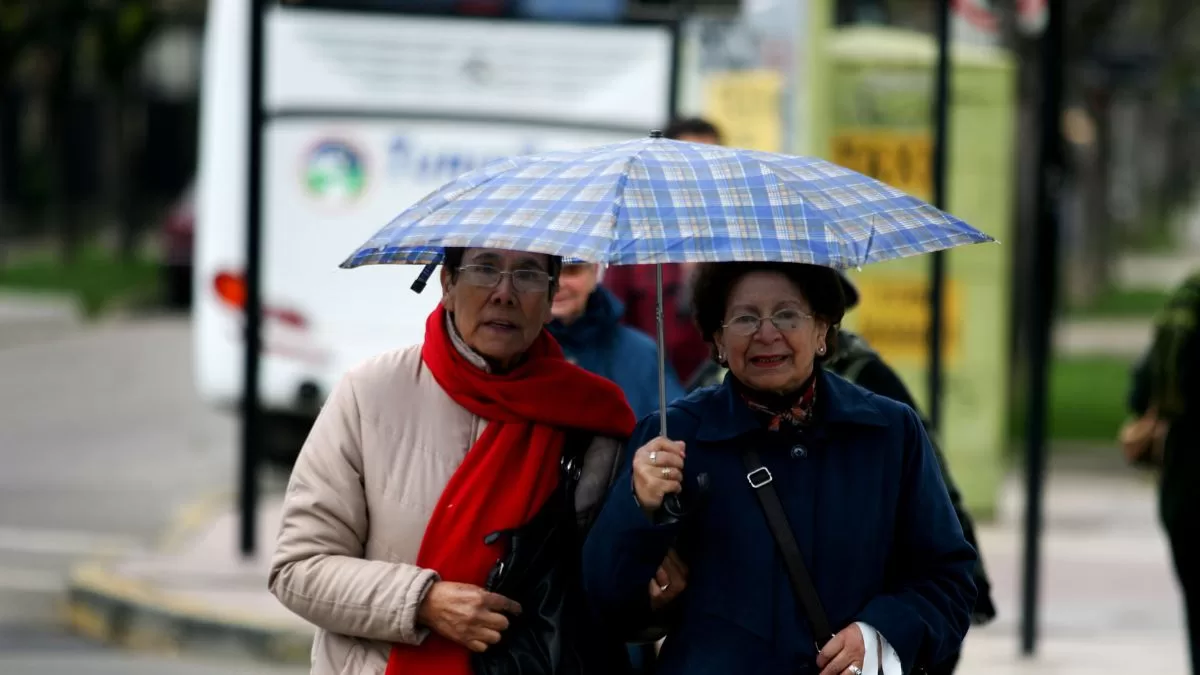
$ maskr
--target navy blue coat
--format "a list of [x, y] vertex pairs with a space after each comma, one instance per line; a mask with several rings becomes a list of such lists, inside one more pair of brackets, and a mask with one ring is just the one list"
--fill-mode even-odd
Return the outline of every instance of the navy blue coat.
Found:
[[896, 650], [907, 674], [915, 665], [935, 665], [958, 652], [967, 631], [976, 591], [971, 577], [977, 554], [964, 538], [921, 421], [910, 407], [871, 393], [832, 374], [818, 370], [816, 422], [803, 432], [770, 432], [734, 391], [728, 377], [722, 385], [698, 390], [668, 407], [668, 437], [686, 442], [688, 483], [704, 471], [711, 481], [707, 503], [682, 523], [656, 525], [642, 512], [632, 496], [631, 459], [634, 450], [660, 433], [658, 416], [643, 418], [630, 441], [622, 470], [584, 545], [584, 579], [587, 596], [604, 620], [623, 625], [645, 625], [651, 621], [647, 585], [672, 544], [691, 568], [688, 588], [678, 600], [678, 614], [660, 654], [659, 675], [818, 673], [813, 634], [794, 597], [784, 566], [739, 456], [741, 448], [756, 447], [775, 484], [834, 631], [860, 620], [876, 628]]
[[[584, 314], [569, 325], [556, 320], [548, 324], [548, 330], [561, 345], [567, 358], [582, 368], [616, 383], [624, 392], [631, 408], [638, 418], [659, 410], [658, 372], [657, 349], [655, 340], [635, 329], [620, 323], [624, 310], [623, 304], [609, 291], [602, 287], [598, 287], [590, 296]], [[666, 365], [666, 390], [668, 403], [684, 396], [685, 391], [669, 361]]]

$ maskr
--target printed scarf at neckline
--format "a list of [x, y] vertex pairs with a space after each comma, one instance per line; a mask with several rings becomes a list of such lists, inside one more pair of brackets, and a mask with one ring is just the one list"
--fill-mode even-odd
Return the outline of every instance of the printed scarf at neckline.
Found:
[[765, 427], [771, 431], [779, 431], [783, 429], [793, 429], [805, 426], [811, 422], [816, 400], [816, 378], [814, 373], [800, 388], [793, 392], [781, 395], [750, 388], [733, 377], [734, 388], [749, 408], [767, 421]]
[[[486, 373], [469, 362], [452, 344], [442, 304], [428, 318], [421, 358], [442, 389], [460, 406], [489, 422], [445, 487], [426, 527], [415, 565], [435, 570], [442, 580], [484, 586], [489, 572], [504, 552], [504, 541], [487, 546], [482, 542], [489, 533], [522, 525], [537, 513], [557, 485], [565, 429], [580, 429], [595, 435], [624, 439], [631, 434], [636, 421], [619, 386], [566, 362], [560, 346], [544, 329], [529, 349], [522, 364], [507, 374]], [[420, 646], [394, 645], [385, 675], [436, 673], [443, 675], [471, 675], [469, 650], [433, 633]]]

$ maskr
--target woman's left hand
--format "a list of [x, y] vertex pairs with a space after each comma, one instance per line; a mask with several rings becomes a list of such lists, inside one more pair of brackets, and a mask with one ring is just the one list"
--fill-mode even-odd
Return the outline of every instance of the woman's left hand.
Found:
[[852, 675], [851, 666], [862, 669], [865, 659], [865, 646], [863, 634], [857, 624], [850, 624], [835, 636], [822, 648], [817, 658], [817, 664], [821, 669], [820, 675]]
[[667, 555], [658, 569], [655, 578], [650, 581], [649, 590], [652, 610], [657, 612], [677, 598], [687, 587], [688, 567], [679, 556], [674, 549], [669, 549]]

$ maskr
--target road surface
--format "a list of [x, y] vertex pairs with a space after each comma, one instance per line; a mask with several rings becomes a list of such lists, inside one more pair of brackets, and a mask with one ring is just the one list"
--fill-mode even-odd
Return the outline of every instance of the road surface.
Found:
[[207, 410], [197, 401], [192, 388], [190, 332], [186, 319], [162, 318], [75, 328], [53, 335], [10, 332], [8, 341], [0, 321], [0, 504], [0, 673], [7, 675], [72, 673], [78, 675], [191, 675], [300, 672], [243, 663], [206, 663], [142, 658], [75, 639], [62, 631], [57, 610], [69, 566], [98, 549], [151, 544], [179, 507], [216, 488], [234, 485], [234, 420]]

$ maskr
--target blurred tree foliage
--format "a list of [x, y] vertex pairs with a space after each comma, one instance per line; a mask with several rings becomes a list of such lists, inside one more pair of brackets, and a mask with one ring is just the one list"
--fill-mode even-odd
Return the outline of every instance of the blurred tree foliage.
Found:
[[120, 225], [120, 251], [126, 259], [134, 257], [142, 224], [145, 220], [144, 209], [138, 208], [144, 203], [138, 196], [133, 174], [135, 140], [131, 121], [136, 113], [134, 108], [138, 102], [136, 73], [149, 42], [161, 23], [161, 17], [155, 13], [151, 0], [123, 0], [108, 2], [94, 8], [90, 20], [98, 36], [100, 69], [103, 74], [105, 105], [116, 141], [116, 163], [115, 209]]
[[18, 167], [0, 167], [0, 171], [17, 170], [24, 197], [48, 192], [43, 216], [57, 224], [64, 262], [74, 259], [88, 233], [83, 231], [84, 224], [97, 219], [89, 217], [78, 195], [80, 182], [86, 184], [92, 176], [72, 163], [72, 140], [78, 138], [81, 125], [96, 123], [82, 118], [89, 110], [80, 104], [88, 97], [99, 97], [103, 104], [106, 139], [115, 143], [114, 162], [116, 204], [106, 205], [122, 225], [123, 241], [131, 251], [137, 226], [133, 205], [137, 203], [136, 182], [130, 179], [132, 173], [130, 120], [137, 97], [137, 72], [146, 49], [160, 23], [160, 13], [152, 0], [0, 0], [0, 89], [6, 89], [19, 79], [39, 112], [40, 141], [31, 155], [18, 154]]

